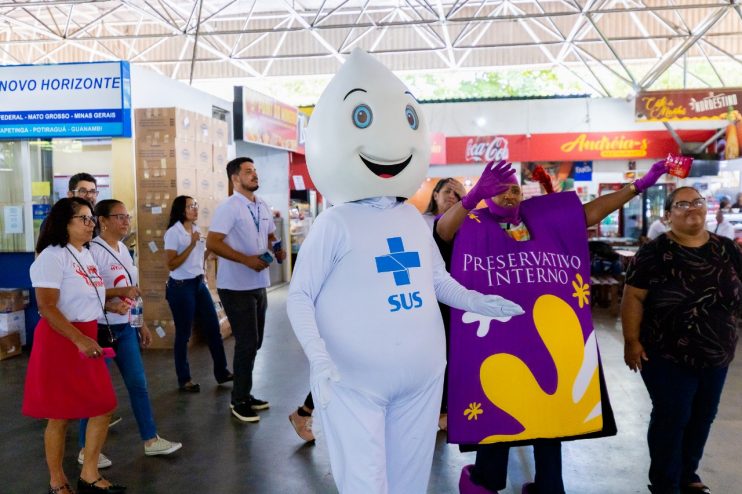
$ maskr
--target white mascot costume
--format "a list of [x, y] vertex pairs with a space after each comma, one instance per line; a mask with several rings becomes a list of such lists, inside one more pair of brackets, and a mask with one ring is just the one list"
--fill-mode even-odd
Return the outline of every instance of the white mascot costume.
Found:
[[496, 296], [466, 290], [450, 277], [427, 226], [416, 208], [401, 202], [416, 191], [427, 174], [430, 142], [419, 104], [405, 86], [386, 67], [364, 52], [356, 49], [324, 90], [310, 120], [305, 154], [311, 177], [322, 195], [336, 206], [321, 213], [301, 247], [290, 288], [287, 304], [291, 324], [310, 362], [310, 384], [328, 446], [333, 476], [341, 494], [389, 493], [408, 494], [426, 493], [432, 461], [446, 360], [443, 324], [437, 301], [488, 317], [504, 319], [524, 313], [518, 305]]

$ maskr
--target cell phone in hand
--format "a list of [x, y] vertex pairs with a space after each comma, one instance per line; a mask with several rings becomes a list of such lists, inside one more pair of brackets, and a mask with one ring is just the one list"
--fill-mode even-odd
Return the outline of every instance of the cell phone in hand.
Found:
[[272, 263], [274, 259], [272, 255], [268, 252], [267, 251], [265, 252], [259, 256], [260, 259], [269, 264], [271, 264]]

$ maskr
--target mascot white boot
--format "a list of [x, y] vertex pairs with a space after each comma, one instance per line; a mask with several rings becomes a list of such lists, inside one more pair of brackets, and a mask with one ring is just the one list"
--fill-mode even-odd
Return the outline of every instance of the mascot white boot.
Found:
[[518, 305], [499, 297], [466, 290], [449, 276], [428, 228], [417, 209], [402, 202], [416, 191], [427, 174], [430, 150], [429, 137], [419, 104], [399, 79], [372, 57], [358, 49], [352, 53], [320, 97], [307, 130], [306, 157], [310, 175], [321, 194], [335, 206], [320, 214], [301, 248], [286, 303], [290, 321], [310, 363], [310, 385], [329, 451], [333, 476], [341, 494], [423, 494], [427, 489], [436, 435], [445, 363], [445, 335], [437, 301], [482, 315], [506, 319], [524, 312]]

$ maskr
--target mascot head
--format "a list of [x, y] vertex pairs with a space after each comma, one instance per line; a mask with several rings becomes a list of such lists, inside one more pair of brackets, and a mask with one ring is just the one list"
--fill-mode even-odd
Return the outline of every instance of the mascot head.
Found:
[[365, 52], [355, 49], [325, 89], [314, 109], [308, 126], [305, 152], [309, 173], [319, 192], [331, 202], [336, 204], [379, 196], [395, 196], [408, 198], [415, 193], [426, 176], [429, 164], [430, 146], [428, 131], [418, 103], [402, 82], [387, 68]]

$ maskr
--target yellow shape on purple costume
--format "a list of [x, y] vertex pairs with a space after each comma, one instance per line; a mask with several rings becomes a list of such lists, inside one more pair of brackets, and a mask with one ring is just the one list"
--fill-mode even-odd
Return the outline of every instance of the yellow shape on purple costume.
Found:
[[[600, 392], [597, 359], [585, 359], [586, 351], [580, 322], [571, 306], [555, 295], [542, 295], [534, 304], [533, 319], [538, 332], [555, 364], [557, 372], [557, 390], [551, 395], [543, 391], [531, 371], [521, 359], [511, 354], [496, 354], [485, 359], [480, 369], [480, 379], [483, 390], [492, 403], [513, 417], [524, 426], [524, 431], [514, 435], [490, 435], [480, 442], [488, 443], [539, 438], [556, 438], [597, 431], [602, 428], [602, 416], [599, 412], [600, 402]], [[579, 374], [589, 380], [580, 395], [573, 398], [573, 390]], [[595, 345], [595, 338], [589, 338], [587, 345]], [[594, 368], [581, 370], [583, 363]], [[595, 352], [592, 347], [587, 352]]]

